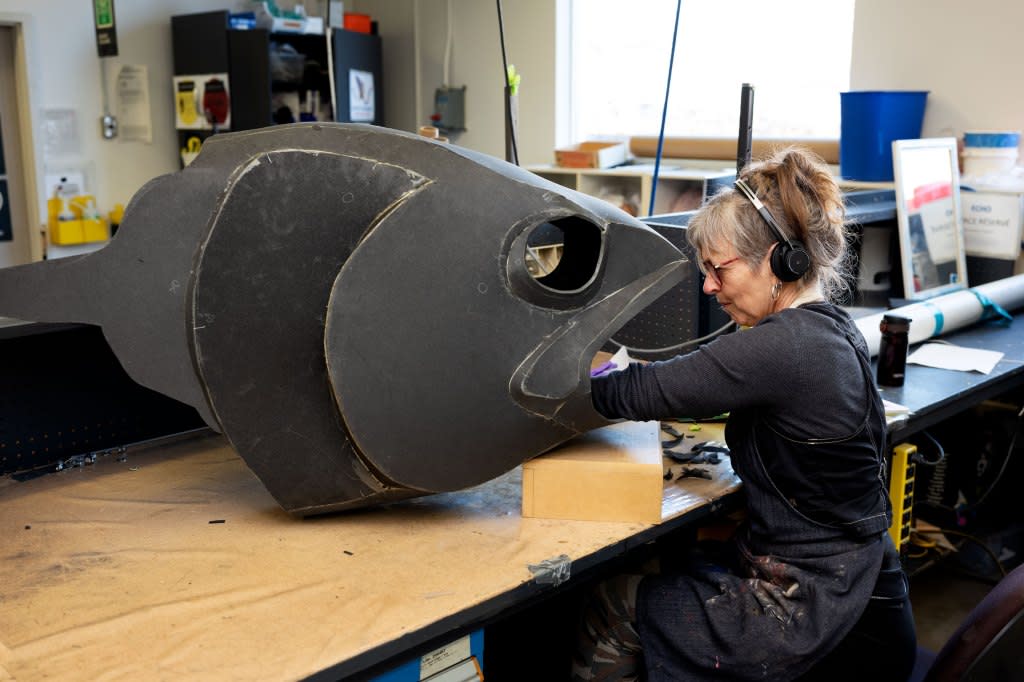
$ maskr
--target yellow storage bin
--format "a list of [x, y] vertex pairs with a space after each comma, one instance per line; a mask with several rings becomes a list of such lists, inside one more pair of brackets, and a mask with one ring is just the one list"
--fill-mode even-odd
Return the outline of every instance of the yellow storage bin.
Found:
[[87, 243], [109, 240], [109, 232], [106, 222], [101, 218], [94, 219], [87, 219], [80, 221], [82, 225], [83, 241]]
[[48, 200], [48, 228], [51, 243], [63, 246], [104, 241], [109, 240], [109, 229], [105, 220], [99, 216], [91, 217], [84, 217], [85, 209], [92, 205], [93, 197], [86, 195], [74, 197], [66, 204], [62, 198], [55, 197]]
[[83, 221], [79, 220], [56, 220], [50, 222], [48, 227], [50, 235], [51, 242], [56, 245], [72, 245], [86, 242], [83, 227]]

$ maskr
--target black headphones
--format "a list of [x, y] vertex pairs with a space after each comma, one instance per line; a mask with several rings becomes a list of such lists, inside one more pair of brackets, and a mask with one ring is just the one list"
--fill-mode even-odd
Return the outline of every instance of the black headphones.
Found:
[[786, 239], [777, 222], [769, 211], [758, 198], [752, 188], [743, 179], [737, 179], [734, 184], [735, 188], [752, 203], [758, 212], [769, 226], [776, 238], [777, 244], [771, 255], [770, 264], [772, 272], [781, 281], [788, 282], [797, 280], [807, 272], [810, 266], [810, 260], [802, 241]]

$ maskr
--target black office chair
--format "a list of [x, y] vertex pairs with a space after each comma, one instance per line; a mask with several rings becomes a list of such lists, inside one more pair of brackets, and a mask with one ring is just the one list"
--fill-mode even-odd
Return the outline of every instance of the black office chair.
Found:
[[973, 680], [981, 682], [1024, 680], [1024, 563], [1007, 575], [975, 606], [964, 621], [937, 654], [919, 646], [917, 661], [910, 682], [946, 682]]

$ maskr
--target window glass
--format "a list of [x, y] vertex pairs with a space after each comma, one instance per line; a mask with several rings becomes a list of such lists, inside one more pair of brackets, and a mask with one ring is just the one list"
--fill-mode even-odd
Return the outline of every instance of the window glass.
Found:
[[[737, 133], [741, 84], [749, 83], [755, 87], [754, 136], [765, 138], [839, 138], [840, 92], [848, 89], [855, 0], [683, 0], [665, 129], [667, 136], [735, 137]], [[675, 0], [648, 0], [626, 3], [616, 0], [573, 0], [570, 31], [572, 99], [569, 129], [573, 142], [610, 136], [658, 136], [662, 114], [676, 9]]]

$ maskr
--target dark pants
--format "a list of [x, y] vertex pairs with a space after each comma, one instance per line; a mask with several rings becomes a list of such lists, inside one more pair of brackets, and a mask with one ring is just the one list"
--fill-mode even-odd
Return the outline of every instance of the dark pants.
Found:
[[[833, 651], [800, 678], [798, 682], [905, 682], [910, 676], [916, 657], [916, 635], [906, 578], [894, 553], [887, 554], [872, 596], [865, 610], [853, 628]], [[600, 584], [588, 602], [579, 636], [572, 679], [589, 682], [644, 679], [643, 647], [635, 627], [636, 591], [641, 575], [617, 577]], [[695, 550], [690, 556], [689, 566], [719, 566], [727, 556]]]
[[852, 630], [837, 647], [804, 676], [800, 678], [800, 682], [828, 681], [833, 682], [870, 680], [870, 682], [905, 682], [911, 675], [917, 651], [915, 628], [905, 575], [898, 565], [883, 568], [868, 606]]

